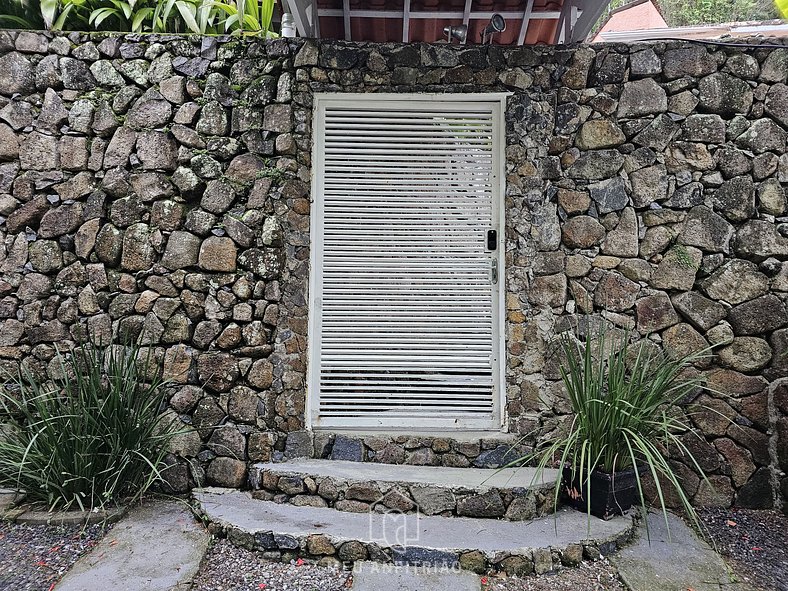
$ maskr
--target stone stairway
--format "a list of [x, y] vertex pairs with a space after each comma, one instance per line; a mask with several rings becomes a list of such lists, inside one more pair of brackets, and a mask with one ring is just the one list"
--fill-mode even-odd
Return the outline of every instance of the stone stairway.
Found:
[[286, 560], [304, 556], [326, 564], [372, 561], [391, 564], [465, 569], [478, 573], [504, 572], [511, 575], [540, 574], [612, 553], [630, 539], [634, 530], [632, 517], [625, 516], [603, 521], [564, 507], [553, 514], [552, 492], [557, 472], [548, 471], [535, 481], [533, 469], [515, 468], [502, 470], [395, 465], [327, 460], [299, 459], [281, 463], [256, 465], [249, 476], [253, 491], [211, 488], [193, 491], [195, 505], [215, 535], [226, 536], [233, 544], [263, 552], [265, 558]]

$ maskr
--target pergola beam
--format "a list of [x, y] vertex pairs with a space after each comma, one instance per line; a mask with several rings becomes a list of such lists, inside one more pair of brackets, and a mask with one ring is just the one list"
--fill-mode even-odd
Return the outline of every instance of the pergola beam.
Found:
[[561, 44], [565, 37], [566, 28], [572, 3], [572, 0], [564, 0], [553, 39], [553, 44]]
[[[342, 12], [344, 28], [345, 36], [345, 41], [352, 41], [351, 26], [351, 19], [353, 15], [350, 9], [350, 0], [343, 0], [343, 7]], [[320, 9], [317, 14], [321, 14]]]
[[528, 26], [532, 16], [534, 0], [528, 0], [525, 10], [524, 10], [517, 42], [518, 45], [523, 45], [526, 37]]
[[[342, 9], [330, 9], [322, 8], [318, 10], [320, 16], [335, 17], [345, 17], [347, 13], [352, 18], [392, 18], [399, 19], [403, 18], [403, 11], [376, 10], [370, 9], [354, 9], [346, 11]], [[409, 13], [411, 19], [460, 19], [464, 18], [464, 13], [457, 11], [413, 11]], [[499, 14], [505, 19], [509, 20], [522, 18], [523, 11], [503, 11], [499, 12], [485, 11], [472, 11], [469, 15], [469, 20], [488, 20], [495, 14]], [[560, 18], [561, 12], [552, 10], [532, 11], [531, 20], [555, 20]]]
[[581, 11], [573, 28], [571, 36], [568, 42], [581, 42], [585, 40], [593, 27], [609, 4], [611, 0], [582, 0], [581, 5]]
[[316, 37], [313, 22], [313, 18], [312, 14], [316, 4], [316, 0], [309, 3], [304, 0], [285, 0], [285, 11], [291, 13], [295, 21], [297, 32], [302, 37]]
[[410, 18], [411, 14], [410, 9], [410, 0], [404, 0], [403, 21], [403, 32], [402, 41], [405, 43], [409, 42], [410, 32]]
[[346, 41], [352, 40], [351, 19], [356, 18], [402, 19], [402, 42], [410, 42], [410, 20], [445, 19], [462, 19], [463, 24], [468, 25], [471, 20], [489, 20], [495, 13], [507, 20], [519, 20], [521, 23], [517, 41], [517, 45], [523, 45], [526, 39], [529, 23], [535, 20], [558, 20], [553, 43], [570, 43], [584, 40], [595, 23], [609, 4], [610, 0], [565, 0], [560, 10], [534, 10], [534, 0], [527, 0], [524, 11], [472, 11], [472, 0], [466, 0], [462, 11], [411, 11], [411, 0], [404, 0], [403, 10], [351, 9], [349, 0], [343, 0], [343, 8], [318, 8], [316, 0], [285, 0], [294, 16], [299, 34], [303, 36], [319, 36], [319, 17], [342, 17]]
[[[463, 25], [468, 27], [470, 20], [471, 8], [472, 0], [466, 0], [466, 1], [463, 13]], [[467, 43], [467, 37], [462, 42], [463, 45]], [[451, 39], [448, 40], [451, 42]]]
[[320, 23], [318, 11], [318, 5], [317, 0], [312, 0], [310, 8], [310, 16], [312, 27], [312, 31], [315, 38], [320, 38], [321, 34], [320, 29]]

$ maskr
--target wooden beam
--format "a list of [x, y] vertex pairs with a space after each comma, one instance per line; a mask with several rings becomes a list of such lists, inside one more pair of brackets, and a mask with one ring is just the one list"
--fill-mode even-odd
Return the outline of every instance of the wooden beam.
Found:
[[345, 36], [345, 40], [350, 41], [352, 40], [351, 25], [351, 19], [350, 0], [343, 0], [343, 10], [342, 8], [343, 16], [344, 28]]
[[[463, 24], [467, 27], [469, 26], [471, 10], [472, 0], [466, 0], [463, 15]], [[467, 34], [465, 39], [462, 43], [463, 45], [467, 43]], [[451, 39], [449, 39], [449, 43], [451, 43]]]
[[569, 42], [581, 42], [585, 40], [593, 27], [609, 4], [611, 0], [584, 0], [581, 11], [576, 22], [575, 22]]
[[404, 6], [402, 18], [403, 18], [403, 30], [402, 41], [405, 43], [409, 42], [410, 32], [410, 14], [411, 16], [410, 8], [411, 0], [404, 0]]
[[525, 41], [526, 36], [529, 23], [530, 22], [533, 9], [534, 0], [528, 0], [526, 7], [523, 13], [520, 30], [517, 43], [519, 45], [523, 45]]

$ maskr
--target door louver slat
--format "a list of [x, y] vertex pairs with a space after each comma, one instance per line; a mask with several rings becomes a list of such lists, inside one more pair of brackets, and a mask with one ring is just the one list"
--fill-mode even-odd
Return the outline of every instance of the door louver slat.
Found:
[[319, 106], [317, 116], [322, 135], [318, 140], [317, 219], [318, 251], [315, 258], [313, 356], [312, 388], [317, 389], [315, 415], [317, 426], [402, 426], [402, 420], [433, 422], [459, 421], [457, 426], [491, 428], [499, 426], [497, 398], [497, 289], [490, 278], [494, 255], [486, 251], [486, 230], [497, 227], [494, 187], [498, 182], [496, 102], [383, 101], [349, 99], [347, 103], [329, 100]]

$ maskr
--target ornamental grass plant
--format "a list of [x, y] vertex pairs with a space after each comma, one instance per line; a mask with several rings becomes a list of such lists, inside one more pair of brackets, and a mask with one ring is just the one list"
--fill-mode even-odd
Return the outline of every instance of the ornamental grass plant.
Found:
[[[574, 414], [568, 427], [537, 447], [526, 459], [536, 464], [538, 476], [547, 467], [557, 463], [564, 468], [573, 482], [579, 482], [590, 519], [592, 494], [591, 483], [593, 473], [616, 474], [628, 469], [634, 470], [637, 498], [645, 513], [649, 496], [653, 496], [667, 523], [667, 493], [671, 490], [690, 519], [697, 525], [697, 516], [669, 457], [681, 458], [709, 484], [698, 462], [679, 436], [693, 430], [676, 406], [702, 385], [702, 377], [696, 372], [689, 371], [694, 364], [708, 357], [708, 350], [698, 351], [679, 358], [671, 358], [646, 339], [631, 344], [629, 333], [610, 334], [601, 322], [595, 329], [587, 318], [585, 336], [580, 339], [569, 331], [560, 336], [561, 351], [566, 359], [559, 370]], [[567, 485], [565, 471], [559, 470], [555, 487], [555, 509]], [[653, 493], [647, 494], [647, 479]]]
[[45, 383], [24, 368], [16, 376], [7, 376], [0, 392], [0, 411], [12, 420], [0, 440], [0, 486], [25, 490], [28, 500], [48, 505], [49, 509], [75, 509], [88, 510], [136, 500], [160, 477], [157, 467], [163, 459], [169, 442], [175, 433], [172, 424], [163, 424], [159, 411], [163, 400], [161, 372], [148, 349], [146, 353], [135, 345], [102, 347], [84, 344], [67, 354], [59, 354], [59, 377]]

